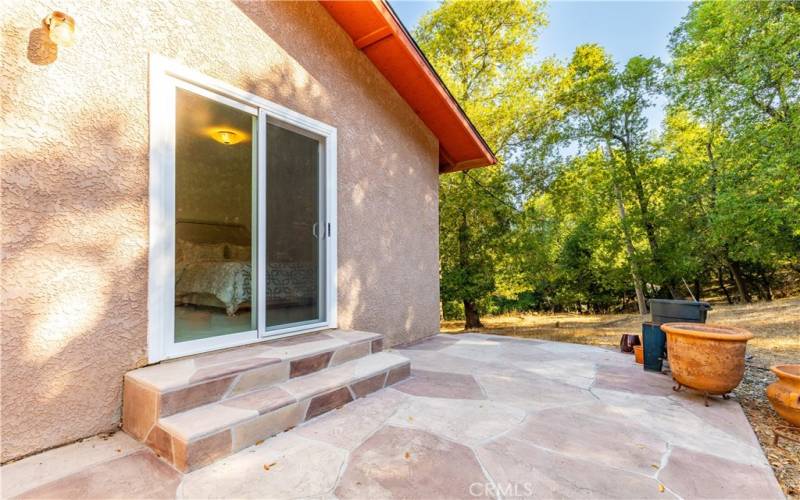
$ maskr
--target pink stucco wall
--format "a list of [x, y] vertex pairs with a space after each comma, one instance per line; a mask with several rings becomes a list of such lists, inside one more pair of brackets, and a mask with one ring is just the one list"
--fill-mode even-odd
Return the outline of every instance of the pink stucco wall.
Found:
[[[119, 420], [123, 373], [145, 363], [147, 342], [148, 52], [155, 52], [339, 128], [339, 326], [386, 333], [391, 345], [434, 334], [438, 329], [437, 140], [319, 4], [173, 0], [130, 2], [11, 0], [0, 9], [3, 37], [0, 77], [2, 84], [2, 302], [2, 461], [116, 427]], [[77, 42], [55, 54], [38, 45], [40, 21], [56, 6], [77, 19]]]

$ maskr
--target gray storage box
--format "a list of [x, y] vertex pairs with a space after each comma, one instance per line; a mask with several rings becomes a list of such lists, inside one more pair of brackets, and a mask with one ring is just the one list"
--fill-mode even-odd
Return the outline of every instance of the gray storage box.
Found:
[[649, 302], [652, 318], [652, 322], [659, 325], [664, 323], [675, 322], [684, 322], [705, 323], [707, 315], [707, 311], [711, 309], [710, 303], [702, 302], [682, 300], [652, 299]]

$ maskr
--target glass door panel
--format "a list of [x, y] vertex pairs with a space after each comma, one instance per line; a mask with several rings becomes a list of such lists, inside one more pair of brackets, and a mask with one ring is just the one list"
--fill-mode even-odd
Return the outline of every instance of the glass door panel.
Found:
[[224, 98], [176, 88], [175, 145], [175, 292], [174, 339], [176, 343], [257, 330], [253, 272], [256, 260], [257, 224], [254, 207], [257, 166], [257, 158], [255, 141], [257, 117]]
[[324, 260], [327, 231], [324, 210], [324, 177], [322, 168], [320, 141], [276, 124], [267, 123], [266, 198], [266, 328], [272, 330], [296, 324], [313, 323], [324, 320]]

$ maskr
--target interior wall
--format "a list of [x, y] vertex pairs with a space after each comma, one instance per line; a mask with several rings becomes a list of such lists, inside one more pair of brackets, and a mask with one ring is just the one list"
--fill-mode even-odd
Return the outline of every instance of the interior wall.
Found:
[[219, 124], [223, 128], [246, 132], [252, 132], [253, 117], [246, 113], [180, 89], [176, 97], [176, 218], [180, 220], [186, 220], [217, 223], [240, 224], [249, 230], [252, 225], [252, 173], [254, 156], [252, 136], [242, 135], [245, 139], [238, 143], [226, 145], [219, 142], [210, 135], [209, 128]]
[[2, 189], [2, 354], [1, 359], [2, 461], [115, 428], [119, 422], [123, 373], [146, 363], [147, 335], [148, 168], [148, 53], [157, 53], [338, 128], [339, 326], [385, 333], [389, 345], [425, 337], [438, 332], [438, 146], [435, 137], [318, 3], [294, 2], [155, 0], [144, 2], [104, 2], [68, 0], [57, 5], [76, 19], [76, 41], [72, 47], [55, 47], [48, 42], [40, 22], [55, 6], [49, 1], [6, 2], [0, 11], [3, 39], [0, 78]]

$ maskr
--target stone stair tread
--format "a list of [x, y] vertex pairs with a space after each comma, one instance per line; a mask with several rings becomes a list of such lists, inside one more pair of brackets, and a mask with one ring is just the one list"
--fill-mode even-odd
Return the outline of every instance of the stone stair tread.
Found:
[[409, 361], [406, 357], [389, 352], [381, 352], [336, 366], [308, 376], [291, 379], [276, 386], [293, 395], [298, 400], [306, 399], [340, 387], [346, 384], [356, 382], [384, 370], [395, 368]]
[[186, 387], [198, 383], [282, 362], [289, 362], [333, 351], [346, 350], [357, 345], [375, 341], [381, 342], [382, 335], [368, 332], [341, 330], [330, 330], [312, 334], [275, 340], [224, 351], [175, 360], [170, 360], [128, 372], [126, 378], [162, 393]]
[[195, 440], [252, 419], [264, 414], [278, 410], [294, 403], [310, 399], [318, 395], [357, 384], [377, 375], [385, 373], [409, 363], [408, 359], [400, 355], [388, 352], [381, 352], [355, 359], [345, 363], [284, 382], [268, 388], [252, 391], [245, 394], [188, 410], [158, 419], [159, 426], [174, 436], [186, 442]]

